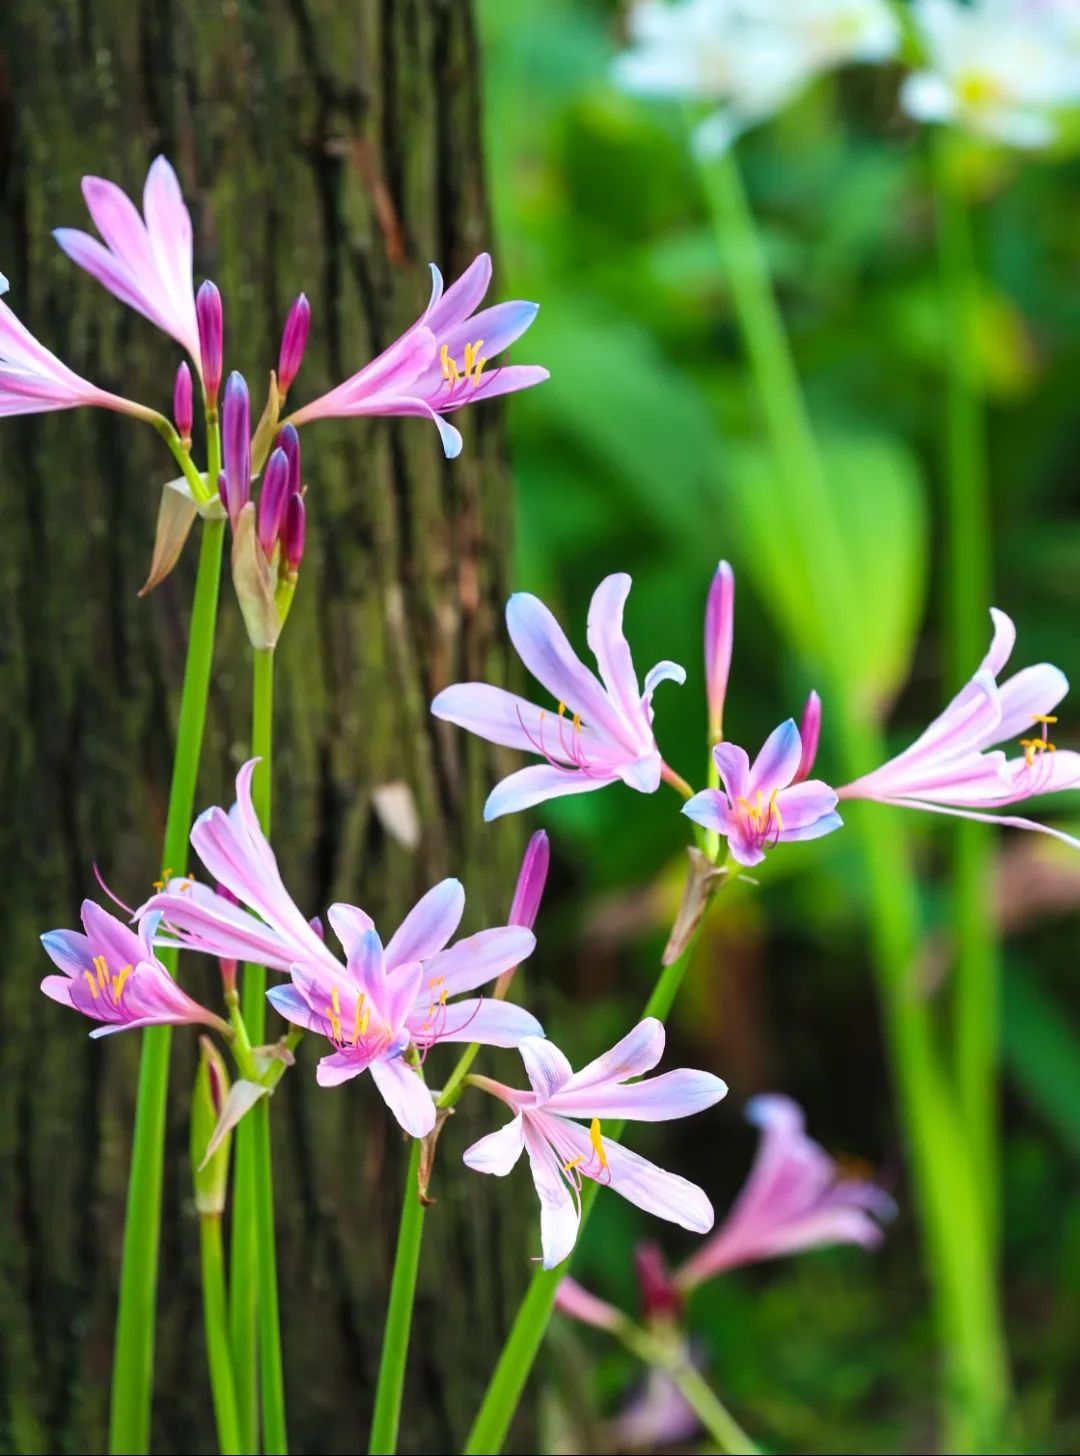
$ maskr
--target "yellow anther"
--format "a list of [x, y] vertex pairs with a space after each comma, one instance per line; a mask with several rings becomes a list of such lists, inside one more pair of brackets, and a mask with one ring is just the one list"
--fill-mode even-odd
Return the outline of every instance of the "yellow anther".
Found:
[[97, 977], [99, 986], [103, 989], [108, 985], [109, 977], [106, 960], [103, 955], [99, 955], [93, 958], [93, 963], [97, 971]]
[[567, 711], [567, 707], [566, 703], [560, 700], [557, 711], [559, 716], [561, 717], [565, 715]]
[[93, 998], [97, 999], [99, 993], [97, 983], [92, 973], [88, 970], [84, 970], [84, 975], [86, 979]]
[[487, 362], [486, 357], [481, 357], [476, 361], [473, 372], [472, 381], [474, 388], [479, 385], [482, 372]]
[[563, 1164], [563, 1172], [569, 1172], [586, 1161], [586, 1157], [584, 1154], [580, 1154], [569, 1161]]
[[483, 340], [479, 339], [472, 343], [466, 343], [464, 347], [464, 377], [467, 381], [472, 374], [474, 385], [479, 379], [479, 374], [486, 361], [480, 357], [480, 351], [483, 346]]
[[444, 976], [437, 976], [429, 980], [429, 986], [433, 991], [435, 987], [444, 985]]
[[449, 383], [456, 383], [460, 378], [460, 371], [454, 359], [450, 357], [448, 345], [444, 343], [440, 350], [440, 361], [443, 378]]
[[446, 1004], [448, 995], [448, 991], [444, 986], [439, 996], [439, 1006], [445, 1006]]
[[115, 978], [113, 984], [113, 996], [115, 1004], [119, 1005], [122, 992], [126, 981], [133, 971], [133, 966], [130, 964], [123, 968]]
[[331, 1004], [327, 1009], [327, 1015], [336, 1040], [340, 1042], [342, 1038], [342, 1032], [340, 1014], [340, 999], [338, 987], [334, 986], [331, 993]]
[[1019, 745], [1025, 749], [1025, 764], [1029, 767], [1033, 766], [1035, 757], [1046, 752], [1053, 753], [1057, 751], [1054, 743], [1042, 738], [1022, 738]]
[[589, 1133], [590, 1142], [602, 1168], [608, 1169], [608, 1160], [603, 1146], [601, 1122], [599, 1118], [592, 1118]]
[[575, 713], [572, 718], [572, 726], [577, 733], [581, 733], [581, 719], [580, 714]]
[[784, 827], [782, 815], [779, 809], [777, 801], [779, 790], [775, 788], [770, 796], [768, 813], [771, 819], [775, 820], [776, 827], [778, 832], [782, 832]]
[[361, 992], [357, 998], [354, 1022], [354, 1031], [352, 1043], [355, 1046], [358, 1042], [363, 1030], [362, 1021], [362, 1016], [365, 998], [365, 993]]
[[164, 890], [169, 881], [172, 877], [173, 872], [171, 867], [167, 867], [163, 869], [161, 878], [153, 882], [153, 886], [154, 890], [159, 892]]
[[370, 1017], [370, 1008], [365, 1008], [360, 1024], [360, 1033], [362, 1036], [367, 1034]]
[[1055, 715], [1034, 714], [1033, 721], [1037, 723], [1050, 724], [1056, 724], [1059, 718]]

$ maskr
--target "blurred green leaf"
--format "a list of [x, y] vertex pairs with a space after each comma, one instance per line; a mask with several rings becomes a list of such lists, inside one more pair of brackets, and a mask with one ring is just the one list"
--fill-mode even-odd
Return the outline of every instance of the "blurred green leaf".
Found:
[[1080, 1066], [1080, 1033], [1067, 1010], [1038, 980], [1029, 965], [1021, 970], [1009, 970], [1004, 981], [1004, 1046], [1009, 1069], [1035, 1110], [1039, 1112], [1056, 1130], [1075, 1155], [1080, 1155], [1080, 1099], [1077, 1095], [1078, 1070]]

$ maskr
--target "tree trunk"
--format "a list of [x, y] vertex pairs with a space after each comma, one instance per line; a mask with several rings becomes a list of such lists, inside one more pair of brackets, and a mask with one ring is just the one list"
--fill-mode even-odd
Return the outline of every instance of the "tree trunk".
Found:
[[[429, 258], [453, 277], [487, 241], [476, 34], [464, 0], [98, 0], [9, 0], [0, 11], [0, 260], [17, 314], [65, 361], [99, 384], [168, 410], [177, 347], [72, 267], [48, 236], [52, 225], [85, 225], [79, 177], [96, 172], [137, 193], [150, 160], [161, 151], [174, 161], [195, 217], [197, 278], [213, 276], [226, 299], [226, 367], [245, 371], [259, 406], [289, 301], [304, 288], [314, 309], [311, 347], [290, 402], [301, 402], [353, 372], [415, 319], [427, 298]], [[0, 1445], [20, 1451], [102, 1449], [138, 1048], [136, 1034], [91, 1044], [84, 1025], [40, 996], [42, 930], [75, 924], [95, 859], [120, 898], [137, 904], [157, 873], [195, 551], [151, 598], [139, 602], [161, 483], [176, 471], [152, 430], [102, 412], [0, 421], [0, 769], [5, 795], [0, 836], [0, 1046], [0, 1177], [5, 1215], [0, 1243]], [[444, 463], [434, 430], [422, 421], [319, 423], [303, 433], [310, 533], [296, 604], [280, 646], [274, 827], [285, 878], [309, 914], [340, 898], [363, 904], [388, 931], [418, 894], [446, 872], [466, 882], [468, 929], [505, 919], [519, 847], [513, 829], [482, 826], [479, 808], [497, 767], [482, 744], [437, 725], [427, 711], [433, 690], [460, 677], [502, 678], [508, 504], [498, 416], [484, 406], [458, 417], [467, 441], [462, 459]], [[356, 1451], [366, 1438], [405, 1164], [405, 1146], [366, 1078], [333, 1092], [317, 1089], [309, 1045], [273, 1103], [287, 1395], [295, 1450]], [[462, 1436], [494, 1357], [507, 1306], [528, 1272], [521, 1228], [509, 1246], [459, 1169], [464, 1138], [494, 1125], [486, 1109], [466, 1109], [444, 1137], [424, 1253], [403, 1429], [403, 1450], [447, 1449]], [[197, 1235], [186, 1147], [194, 1036], [173, 1039], [154, 1425], [156, 1450], [215, 1450], [202, 1347]], [[248, 740], [248, 653], [230, 583], [226, 579], [199, 803], [226, 802]], [[372, 791], [395, 780], [410, 786], [423, 830], [410, 850], [383, 825]], [[213, 999], [216, 969], [186, 957], [180, 975], [197, 996]]]

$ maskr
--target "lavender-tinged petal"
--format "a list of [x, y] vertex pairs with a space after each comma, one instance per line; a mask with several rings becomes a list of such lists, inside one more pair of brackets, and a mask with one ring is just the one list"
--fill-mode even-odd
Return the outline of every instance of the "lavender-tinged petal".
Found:
[[798, 829], [812, 824], [835, 809], [838, 800], [836, 792], [821, 780], [807, 780], [780, 791], [777, 796], [777, 807], [785, 829]]
[[72, 979], [67, 975], [50, 974], [42, 979], [40, 986], [41, 991], [49, 998], [63, 1005], [76, 1009], [72, 991]]
[[82, 933], [63, 929], [59, 929], [42, 934], [40, 938], [43, 946], [53, 963], [69, 977], [77, 977], [92, 966], [92, 953], [88, 938]]
[[[442, 349], [445, 345], [447, 358], [453, 360], [463, 375], [465, 366], [465, 348], [481, 341], [476, 356], [489, 361], [505, 350], [525, 332], [535, 319], [539, 308], [538, 304], [521, 301], [510, 301], [493, 306], [463, 320], [452, 328], [441, 332], [438, 337], [439, 355], [422, 377], [417, 381], [416, 393], [438, 403], [432, 396], [437, 391], [446, 392], [447, 387], [441, 368]], [[477, 387], [471, 379], [455, 386], [455, 391], [463, 391], [471, 396]], [[488, 375], [482, 374], [480, 380], [481, 386]]]
[[352, 982], [370, 1000], [377, 1011], [388, 1019], [386, 1002], [387, 997], [385, 956], [381, 940], [376, 930], [372, 928], [360, 935], [354, 942], [348, 954], [347, 969]]
[[[572, 732], [555, 714], [503, 689], [484, 683], [471, 682], [452, 685], [438, 694], [431, 704], [432, 715], [456, 725], [493, 743], [525, 752], [542, 752], [551, 758], [568, 764], [572, 762], [564, 744], [573, 741], [568, 735]], [[593, 735], [583, 727], [580, 740], [583, 755], [588, 761], [593, 743]]]
[[679, 664], [669, 660], [662, 660], [653, 666], [646, 675], [643, 691], [643, 705], [648, 709], [651, 704], [651, 700], [656, 688], [663, 682], [670, 681], [680, 686], [685, 684], [686, 678], [686, 669]]
[[[507, 1048], [517, 1047], [526, 1038], [543, 1039], [543, 1027], [533, 1015], [518, 1005], [488, 998], [472, 998], [449, 1003], [445, 1008], [445, 1016], [436, 1024], [437, 1042], [464, 1042]], [[425, 1031], [426, 1012], [414, 1011], [405, 1024], [415, 1040], [430, 1039], [432, 1033]]]
[[160, 156], [151, 164], [144, 186], [143, 204], [150, 244], [155, 259], [158, 278], [174, 318], [186, 336], [182, 341], [190, 350], [197, 343], [194, 314], [192, 276], [193, 233], [190, 215], [184, 201], [176, 173], [166, 158]]
[[729, 834], [733, 817], [725, 795], [715, 789], [707, 789], [698, 792], [682, 806], [681, 813], [708, 830], [723, 835]]
[[[707, 1233], [713, 1225], [714, 1213], [710, 1201], [698, 1186], [679, 1176], [662, 1169], [620, 1145], [605, 1138], [603, 1144], [608, 1168], [597, 1179], [643, 1210], [699, 1234]], [[566, 1122], [561, 1124], [568, 1143], [585, 1163], [595, 1162], [595, 1154], [588, 1130], [575, 1123]]]
[[736, 803], [738, 799], [747, 797], [750, 789], [750, 765], [748, 756], [742, 748], [730, 742], [723, 742], [716, 745], [713, 750], [713, 756], [721, 782], [732, 804]]
[[558, 1157], [530, 1118], [524, 1124], [525, 1144], [535, 1185], [541, 1204], [541, 1235], [542, 1263], [545, 1270], [557, 1267], [570, 1255], [576, 1242], [580, 1224], [580, 1212], [563, 1175]]
[[384, 996], [385, 1018], [395, 1038], [406, 1025], [411, 1011], [421, 994], [421, 988], [427, 977], [424, 965], [419, 961], [400, 963], [388, 971]]
[[88, 211], [105, 244], [142, 285], [155, 282], [156, 268], [146, 225], [136, 206], [120, 187], [108, 180], [86, 175], [82, 180], [81, 188]]
[[607, 576], [593, 592], [587, 619], [587, 642], [598, 663], [600, 677], [608, 694], [629, 723], [638, 727], [641, 719], [641, 692], [623, 627], [624, 608], [633, 581], [626, 572]]
[[608, 1117], [650, 1122], [663, 1122], [694, 1114], [714, 1105], [726, 1095], [728, 1088], [722, 1080], [707, 1072], [688, 1069], [676, 1069], [653, 1078], [623, 1086], [611, 1084], [582, 1089], [565, 1088], [550, 1100], [549, 1109], [562, 1115], [585, 1118]]
[[837, 812], [829, 812], [814, 822], [798, 827], [786, 827], [778, 833], [780, 842], [805, 842], [823, 837], [843, 827], [843, 819]]
[[1011, 618], [1004, 612], [997, 608], [990, 608], [990, 615], [994, 630], [991, 645], [980, 666], [980, 670], [996, 678], [1002, 672], [1014, 649], [1016, 637], [1016, 628]]
[[272, 987], [266, 992], [267, 999], [278, 1013], [289, 1022], [321, 1035], [328, 1036], [330, 1029], [327, 1019], [312, 1009], [305, 997], [294, 985]]
[[576, 713], [594, 730], [627, 748], [632, 757], [641, 751], [637, 736], [625, 725], [595, 677], [578, 658], [553, 614], [539, 599], [528, 593], [516, 593], [509, 599], [506, 609], [507, 626], [513, 645], [530, 673], [558, 700], [563, 701], [571, 714]]
[[658, 1064], [664, 1052], [666, 1035], [663, 1023], [654, 1017], [646, 1017], [612, 1047], [574, 1074], [561, 1095], [581, 1092], [610, 1082], [617, 1082], [645, 1074]]
[[1040, 832], [1059, 840], [1073, 848], [1080, 848], [1080, 839], [1055, 828], [1023, 817], [983, 812], [915, 799], [883, 800], [894, 807], [905, 807], [933, 812], [950, 817], [959, 817], [979, 822]]
[[472, 385], [458, 391], [448, 398], [435, 401], [442, 413], [450, 413], [468, 405], [534, 387], [550, 378], [550, 371], [544, 367], [527, 365], [504, 365], [485, 370], [478, 384]]
[[524, 1148], [523, 1119], [517, 1115], [513, 1120], [497, 1131], [481, 1138], [466, 1149], [463, 1155], [463, 1161], [471, 1170], [500, 1177], [507, 1176], [517, 1164]]
[[379, 1091], [391, 1112], [405, 1132], [414, 1137], [424, 1137], [434, 1128], [436, 1117], [436, 1110], [430, 1092], [419, 1075], [398, 1056], [390, 1060], [377, 1060], [371, 1063], [370, 1069]]
[[92, 900], [84, 899], [80, 909], [80, 916], [92, 953], [104, 953], [110, 971], [115, 973], [128, 964], [135, 965], [144, 959], [144, 948], [139, 936], [123, 923]]
[[406, 916], [386, 947], [386, 962], [390, 969], [403, 962], [428, 959], [443, 949], [457, 929], [464, 911], [465, 893], [460, 881], [449, 877], [428, 891]]
[[555, 1044], [543, 1038], [527, 1038], [519, 1047], [526, 1073], [540, 1105], [553, 1096], [573, 1078], [573, 1071], [568, 1060]]
[[153, 304], [148, 302], [127, 266], [96, 239], [81, 230], [68, 228], [53, 229], [54, 239], [71, 261], [86, 272], [122, 302], [147, 318], [164, 331], [169, 332], [165, 321]]
[[578, 793], [595, 791], [617, 781], [615, 774], [587, 772], [541, 765], [536, 765], [516, 772], [506, 777], [491, 792], [484, 806], [484, 820], [490, 822], [508, 813], [520, 811], [550, 799]]
[[316, 1079], [319, 1086], [324, 1087], [336, 1086], [355, 1077], [367, 1069], [367, 1063], [362, 1059], [343, 1053], [333, 1053], [322, 1058], [317, 1064]]
[[374, 922], [368, 914], [358, 907], [344, 903], [338, 902], [329, 907], [327, 914], [331, 926], [347, 956], [350, 954], [356, 941], [366, 932], [374, 929]]
[[620, 779], [629, 787], [639, 792], [650, 794], [658, 790], [662, 775], [662, 759], [659, 751], [655, 750], [645, 755], [620, 765], [617, 771]]
[[432, 956], [424, 963], [428, 978], [441, 978], [441, 986], [452, 996], [474, 990], [488, 983], [506, 971], [515, 967], [531, 955], [536, 943], [534, 934], [525, 927], [507, 926], [487, 929], [460, 940], [448, 949]]
[[767, 800], [774, 789], [781, 789], [790, 784], [798, 768], [802, 753], [801, 739], [798, 728], [793, 719], [787, 719], [770, 734], [750, 769], [747, 798], [750, 798], [760, 790]]
[[999, 686], [1001, 717], [990, 743], [1003, 742], [1018, 737], [1032, 729], [1038, 717], [1050, 715], [1068, 692], [1069, 686], [1066, 676], [1058, 667], [1045, 663], [1024, 668]]
[[439, 339], [457, 324], [475, 312], [486, 294], [491, 281], [492, 267], [490, 255], [482, 251], [466, 270], [437, 300], [430, 304], [423, 318], [424, 323]]
[[332, 390], [293, 413], [289, 421], [296, 426], [319, 419], [394, 412], [394, 400], [414, 382], [435, 356], [436, 349], [434, 337], [427, 328], [414, 326], [366, 366]]

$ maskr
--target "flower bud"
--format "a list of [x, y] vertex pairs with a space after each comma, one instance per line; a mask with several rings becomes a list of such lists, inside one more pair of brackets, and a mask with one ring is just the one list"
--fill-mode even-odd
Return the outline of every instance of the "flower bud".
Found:
[[289, 462], [288, 495], [302, 492], [300, 438], [295, 426], [288, 422], [279, 431], [275, 445], [284, 452]]
[[545, 831], [539, 830], [533, 834], [525, 851], [509, 916], [508, 924], [533, 929], [544, 891], [549, 868], [550, 852], [548, 837]]
[[204, 391], [208, 407], [212, 408], [216, 405], [222, 376], [223, 360], [223, 318], [221, 296], [215, 284], [208, 280], [200, 286], [196, 296], [196, 310]]
[[199, 1036], [200, 1058], [191, 1103], [190, 1148], [194, 1182], [194, 1199], [197, 1211], [203, 1216], [219, 1216], [225, 1211], [228, 1178], [231, 1136], [226, 1136], [209, 1159], [204, 1162], [209, 1144], [226, 1104], [230, 1083], [224, 1060], [208, 1036]]
[[303, 495], [295, 492], [289, 499], [285, 512], [281, 533], [282, 559], [288, 571], [293, 574], [297, 571], [304, 553], [306, 533], [306, 514]]
[[183, 361], [178, 367], [175, 379], [173, 409], [176, 427], [185, 448], [190, 448], [193, 420], [193, 390], [191, 373], [187, 362]]
[[792, 783], [799, 783], [808, 778], [813, 768], [818, 748], [821, 728], [822, 708], [820, 697], [816, 691], [811, 691], [805, 705], [800, 726], [802, 749], [800, 761]]
[[294, 302], [287, 317], [280, 346], [277, 379], [279, 394], [283, 400], [300, 367], [305, 350], [310, 324], [310, 306], [305, 295], [301, 293]]
[[239, 513], [250, 498], [250, 407], [248, 390], [245, 380], [235, 371], [230, 374], [225, 386], [222, 407], [222, 445], [227, 494], [223, 496], [234, 530]]
[[655, 1242], [646, 1242], [636, 1246], [634, 1253], [635, 1270], [637, 1275], [643, 1315], [646, 1319], [665, 1318], [676, 1318], [681, 1312], [681, 1299], [668, 1271], [662, 1251]]
[[719, 741], [723, 735], [723, 711], [729, 675], [733, 642], [735, 581], [732, 567], [725, 561], [721, 561], [714, 575], [708, 597], [705, 616], [705, 662], [709, 733], [711, 742]]
[[281, 528], [288, 500], [289, 464], [286, 453], [278, 447], [271, 453], [264, 470], [258, 505], [258, 540], [267, 558], [271, 556]]

